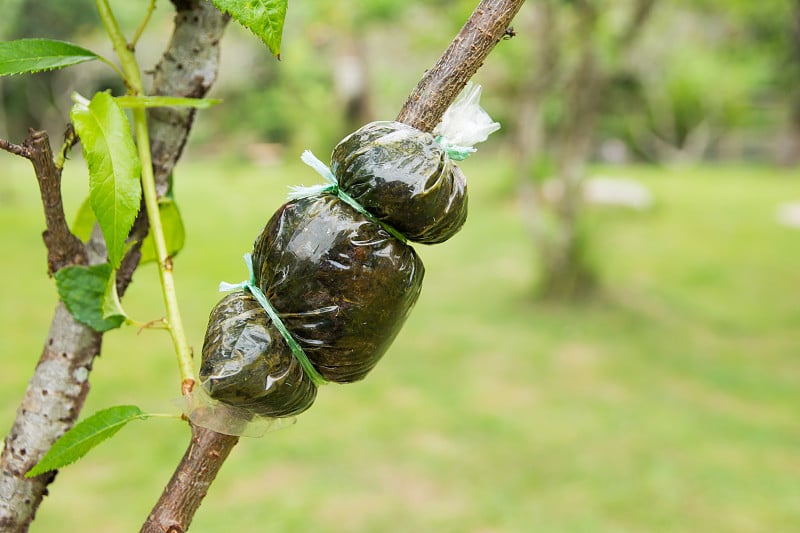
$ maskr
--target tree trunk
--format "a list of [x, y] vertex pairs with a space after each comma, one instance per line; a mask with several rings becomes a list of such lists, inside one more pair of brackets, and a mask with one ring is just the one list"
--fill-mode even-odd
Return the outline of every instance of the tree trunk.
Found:
[[[538, 199], [532, 210], [534, 239], [540, 254], [542, 271], [539, 288], [541, 296], [562, 299], [580, 298], [592, 292], [598, 284], [596, 269], [590, 258], [588, 236], [581, 219], [582, 205], [582, 189], [587, 163], [590, 158], [595, 131], [611, 72], [605, 70], [598, 58], [595, 41], [600, 13], [590, 0], [578, 0], [573, 4], [578, 17], [575, 31], [580, 37], [579, 58], [564, 91], [564, 116], [550, 135], [551, 139], [547, 149], [553, 155], [555, 187], [555, 198], [549, 198], [550, 206], [540, 199], [548, 197], [542, 192], [533, 196]], [[633, 7], [628, 22], [612, 45], [618, 56], [623, 57], [633, 45], [656, 4], [656, 0], [639, 0]], [[540, 60], [541, 78], [551, 77], [555, 67]], [[526, 98], [540, 101], [544, 96], [532, 90]], [[553, 90], [555, 84], [550, 82], [548, 90]], [[555, 27], [555, 23], [550, 23], [549, 28]]]

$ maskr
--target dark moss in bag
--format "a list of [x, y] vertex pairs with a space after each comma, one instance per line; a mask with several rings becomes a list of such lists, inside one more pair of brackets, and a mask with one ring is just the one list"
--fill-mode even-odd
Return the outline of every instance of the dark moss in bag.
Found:
[[398, 122], [374, 122], [364, 126], [344, 139], [335, 147], [332, 157], [332, 170], [341, 188], [378, 219], [397, 230], [410, 240], [428, 244], [440, 243], [452, 237], [464, 224], [467, 214], [466, 179], [432, 135]]
[[335, 196], [327, 194], [290, 201], [279, 209], [264, 228], [254, 244], [253, 261], [256, 282], [319, 373], [327, 380], [342, 383], [360, 380], [373, 368], [392, 342], [418, 298], [424, 273], [423, 264], [412, 248], [390, 235], [381, 227]]
[[281, 334], [273, 325], [266, 312], [250, 293], [239, 291], [225, 296], [214, 308], [211, 313], [203, 347], [200, 379], [203, 387], [211, 397], [226, 404], [241, 408], [252, 414], [270, 417], [284, 417], [298, 414], [309, 408], [314, 402], [317, 389], [303, 371]]

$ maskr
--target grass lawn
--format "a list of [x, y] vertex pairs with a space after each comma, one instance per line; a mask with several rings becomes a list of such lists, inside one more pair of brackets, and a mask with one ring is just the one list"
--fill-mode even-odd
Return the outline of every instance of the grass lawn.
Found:
[[[594, 253], [605, 288], [589, 301], [571, 305], [535, 302], [536, 259], [512, 191], [512, 173], [491, 157], [479, 156], [463, 165], [471, 186], [470, 218], [463, 232], [447, 244], [417, 248], [428, 269], [421, 300], [389, 353], [365, 382], [321, 389], [316, 405], [289, 428], [239, 442], [194, 520], [193, 531], [456, 532], [756, 532], [797, 531], [800, 513], [800, 231], [777, 226], [774, 215], [778, 203], [800, 199], [800, 182], [794, 173], [763, 168], [602, 169], [603, 173], [638, 178], [655, 192], [656, 206], [645, 214], [606, 208], [589, 212]], [[247, 276], [241, 256], [281, 201], [287, 184], [313, 184], [319, 178], [301, 165], [256, 168], [240, 163], [197, 161], [178, 170], [176, 192], [188, 229], [187, 247], [176, 259], [177, 284], [190, 340], [198, 354], [209, 310], [220, 296], [215, 289], [220, 280], [235, 282]], [[79, 463], [61, 471], [30, 531], [127, 532], [137, 530], [186, 447], [188, 429], [177, 421], [157, 420], [134, 423]], [[4, 284], [0, 300], [0, 428], [8, 429], [44, 340], [57, 293], [45, 274], [41, 208], [29, 167], [0, 154], [0, 277]], [[149, 411], [174, 411], [171, 402], [178, 394], [177, 370], [166, 333], [128, 328], [108, 334], [94, 369], [86, 414], [114, 404], [134, 403]], [[151, 265], [139, 270], [124, 303], [132, 317], [145, 321], [163, 315], [155, 268]], [[73, 213], [86, 193], [82, 172], [75, 163], [66, 178], [67, 207]]]

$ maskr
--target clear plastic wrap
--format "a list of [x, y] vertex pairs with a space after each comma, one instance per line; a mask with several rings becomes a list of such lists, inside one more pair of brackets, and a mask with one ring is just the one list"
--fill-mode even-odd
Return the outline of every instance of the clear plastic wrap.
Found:
[[332, 170], [341, 188], [376, 218], [392, 227], [412, 241], [428, 244], [440, 243], [450, 238], [462, 228], [467, 216], [467, 195], [466, 180], [463, 174], [447, 155], [445, 150], [432, 135], [398, 122], [385, 121], [367, 124], [341, 141], [334, 149], [332, 157]]
[[285, 417], [298, 414], [309, 408], [315, 400], [317, 389], [303, 370], [282, 335], [275, 327], [262, 307], [249, 292], [238, 291], [225, 296], [211, 312], [204, 342], [199, 376], [201, 384], [210, 397], [227, 404], [242, 408], [255, 415], [270, 417]]
[[380, 226], [337, 197], [326, 195], [293, 200], [281, 207], [267, 224], [254, 243], [253, 264], [257, 283], [318, 372], [327, 380], [342, 383], [360, 380], [376, 365], [401, 328], [419, 295], [425, 268], [413, 249], [389, 234]]
[[251, 279], [238, 285], [225, 285], [225, 290], [238, 290], [222, 299], [210, 314], [200, 373], [202, 388], [188, 399], [188, 415], [193, 422], [221, 432], [240, 435], [257, 434], [308, 409], [315, 401], [318, 385], [327, 381], [346, 383], [363, 379], [382, 357], [398, 333], [419, 296], [424, 274], [423, 264], [407, 240], [433, 245], [451, 238], [464, 224], [467, 214], [466, 179], [454, 163], [475, 150], [471, 147], [498, 127], [479, 106], [480, 89], [468, 88], [454, 106], [460, 112], [447, 116], [436, 132], [437, 137], [397, 122], [373, 122], [343, 139], [333, 150], [331, 169], [307, 151], [302, 159], [326, 179], [327, 185], [295, 188], [290, 201], [278, 209], [255, 240], [252, 256], [246, 256]]

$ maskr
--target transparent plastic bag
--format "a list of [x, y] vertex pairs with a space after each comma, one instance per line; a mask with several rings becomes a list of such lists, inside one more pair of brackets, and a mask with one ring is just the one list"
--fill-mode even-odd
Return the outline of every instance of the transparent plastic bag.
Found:
[[253, 415], [269, 417], [284, 417], [296, 415], [308, 409], [315, 400], [317, 389], [305, 373], [281, 334], [275, 327], [262, 307], [250, 293], [239, 291], [227, 295], [214, 307], [210, 316], [202, 352], [202, 362], [199, 374], [201, 385], [210, 397], [226, 404], [245, 409]]
[[264, 228], [254, 244], [253, 261], [256, 282], [278, 313], [283, 322], [319, 373], [327, 380], [342, 383], [360, 380], [377, 364], [401, 328], [420, 293], [425, 268], [414, 250], [336, 196], [327, 195], [292, 200], [280, 208]]
[[402, 123], [385, 121], [367, 124], [341, 141], [334, 149], [332, 157], [332, 170], [341, 188], [376, 218], [392, 227], [412, 241], [428, 244], [440, 243], [450, 238], [462, 228], [467, 216], [467, 193], [465, 177], [447, 155], [446, 151], [433, 136]]
[[474, 151], [473, 145], [486, 141], [490, 134], [501, 128], [500, 124], [492, 120], [488, 113], [480, 106], [481, 86], [469, 82], [459, 96], [444, 113], [442, 119], [432, 133], [442, 138], [445, 146], [452, 147], [457, 150], [460, 148], [470, 152]]
[[332, 152], [332, 171], [307, 151], [302, 159], [326, 178], [328, 185], [296, 188], [289, 201], [275, 213], [255, 240], [252, 258], [246, 256], [251, 273], [250, 280], [226, 289], [244, 289], [224, 297], [212, 311], [207, 331], [200, 374], [202, 388], [189, 398], [188, 415], [194, 423], [222, 432], [239, 435], [262, 433], [275, 425], [275, 420], [287, 420], [309, 408], [316, 398], [317, 385], [327, 381], [346, 383], [363, 379], [385, 353], [406, 320], [419, 295], [424, 274], [423, 264], [406, 239], [427, 244], [443, 242], [453, 236], [463, 225], [467, 215], [466, 179], [452, 161], [462, 159], [475, 149], [471, 148], [498, 127], [478, 105], [481, 90], [468, 88], [455, 107], [462, 110], [444, 121], [438, 138], [398, 122], [377, 122], [366, 125], [341, 141]]
[[255, 416], [252, 411], [246, 407], [239, 407], [223, 403], [212, 398], [208, 394], [202, 387], [197, 387], [192, 392], [177, 399], [173, 402], [193, 424], [224, 434], [251, 437], [260, 437], [269, 432], [284, 428], [295, 424], [297, 420], [296, 416], [286, 417]]

